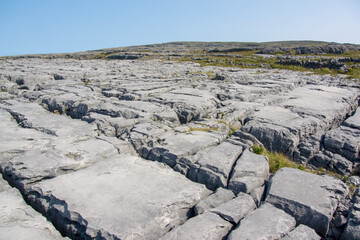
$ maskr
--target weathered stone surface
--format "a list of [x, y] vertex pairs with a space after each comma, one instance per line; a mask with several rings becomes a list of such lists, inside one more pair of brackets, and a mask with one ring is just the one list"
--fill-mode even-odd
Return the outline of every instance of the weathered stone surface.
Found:
[[278, 239], [283, 237], [293, 229], [295, 228], [296, 222], [294, 218], [288, 214], [281, 210], [269, 204], [265, 204], [248, 215], [239, 223], [238, 227], [233, 230], [230, 234], [228, 238], [229, 240], [242, 239]]
[[[47, 214], [59, 205], [66, 210], [58, 212], [59, 217], [65, 218], [72, 212], [78, 213], [87, 224], [83, 224], [78, 217], [71, 220], [85, 228], [87, 232], [82, 234], [92, 236], [91, 232], [108, 233], [122, 239], [157, 239], [174, 227], [185, 222], [187, 211], [200, 200], [210, 193], [204, 186], [190, 181], [180, 174], [158, 163], [146, 161], [138, 158], [126, 155], [121, 155], [100, 162], [87, 168], [51, 179], [42, 181], [34, 186], [34, 200], [37, 205], [41, 205]], [[48, 207], [41, 199], [51, 198], [55, 202], [55, 198], [61, 203], [54, 204], [50, 201]], [[67, 233], [72, 236], [77, 232]]]
[[165, 163], [173, 168], [180, 158], [185, 156], [194, 155], [198, 151], [217, 144], [220, 143], [221, 135], [212, 132], [194, 131], [193, 132], [178, 134], [169, 137], [159, 144], [155, 145], [151, 151], [149, 157], [150, 160], [154, 160]]
[[[200, 182], [209, 185], [208, 187], [211, 189], [215, 189], [219, 187], [227, 187], [227, 183], [229, 178], [230, 173], [235, 162], [243, 151], [243, 147], [240, 145], [236, 145], [226, 141], [214, 147], [197, 161], [196, 164], [200, 166], [201, 170], [201, 177], [198, 172], [197, 182]], [[208, 183], [208, 178], [212, 178], [212, 175], [216, 175], [216, 178], [215, 182]]]
[[168, 93], [164, 93], [157, 96], [160, 101], [173, 104], [173, 108], [178, 115], [180, 122], [184, 124], [185, 123], [189, 122], [195, 118], [202, 117], [214, 108], [215, 108], [219, 100], [209, 92], [202, 90], [190, 88], [183, 88], [181, 89], [173, 90]]
[[343, 122], [343, 125], [348, 127], [358, 129], [360, 130], [360, 111], [358, 107], [357, 109], [353, 116], [350, 117]]
[[256, 205], [254, 201], [250, 195], [244, 193], [240, 193], [237, 197], [227, 202], [222, 204], [215, 208], [208, 210], [219, 215], [224, 219], [234, 224], [236, 224], [243, 218], [251, 212], [256, 208]]
[[360, 184], [360, 177], [358, 176], [350, 176], [347, 181], [347, 183], [351, 184], [355, 186], [359, 186]]
[[[263, 145], [269, 150], [281, 151], [301, 162], [323, 167], [347, 175], [357, 167], [356, 150], [357, 113], [342, 124], [343, 120], [353, 113], [358, 104], [359, 94], [358, 88], [347, 88], [357, 84], [345, 81], [343, 77], [322, 76], [284, 70], [229, 68], [210, 66], [201, 66], [197, 63], [150, 60], [107, 60], [48, 59], [40, 58], [0, 59], [0, 172], [14, 186], [18, 188], [31, 205], [46, 216], [59, 231], [74, 239], [83, 238], [113, 239], [126, 237], [158, 239], [172, 228], [184, 223], [196, 211], [205, 213], [189, 220], [191, 226], [196, 219], [201, 219], [202, 230], [208, 230], [205, 217], [210, 213], [217, 217], [212, 226], [224, 226], [211, 232], [215, 238], [226, 235], [228, 223], [225, 219], [236, 222], [242, 209], [229, 207], [235, 202], [233, 193], [222, 188], [206, 199], [209, 192], [205, 187], [214, 190], [220, 187], [229, 188], [241, 196], [243, 192], [250, 193], [256, 204], [260, 204], [268, 174], [268, 165], [266, 160], [243, 159], [250, 153], [241, 152], [255, 144]], [[339, 135], [340, 145], [324, 144], [324, 139], [333, 133]], [[336, 211], [333, 217], [347, 216], [349, 205], [343, 203]], [[338, 236], [344, 226], [343, 219], [340, 228], [331, 228], [331, 237]], [[223, 81], [213, 80], [216, 74], [227, 77]], [[219, 208], [225, 208], [216, 215], [208, 210]], [[62, 77], [61, 81], [53, 80], [56, 74]], [[100, 52], [93, 52], [92, 59]], [[133, 53], [120, 55], [138, 56]], [[174, 169], [166, 168], [163, 163]], [[154, 160], [162, 163], [147, 161]]]
[[207, 197], [208, 198], [203, 199], [194, 206], [194, 214], [197, 215], [201, 214], [205, 211], [216, 207], [224, 203], [229, 201], [235, 197], [234, 193], [232, 191], [222, 188], [218, 188], [214, 193]]
[[264, 197], [265, 193], [265, 187], [263, 186], [261, 187], [260, 187], [253, 189], [250, 193], [250, 194], [253, 198], [257, 206], [259, 206]]
[[321, 238], [314, 230], [310, 228], [305, 225], [300, 224], [300, 225], [296, 227], [293, 231], [289, 232], [286, 237], [281, 238], [281, 240], [292, 240], [290, 239], [297, 240], [320, 240]]
[[233, 225], [226, 221], [216, 214], [211, 212], [206, 212], [202, 214], [190, 219], [184, 224], [172, 230], [163, 237], [162, 236], [161, 240], [170, 240], [177, 239], [179, 240], [196, 239], [200, 240], [205, 239], [210, 239], [214, 240], [221, 239], [227, 235]]
[[241, 156], [236, 163], [229, 183], [229, 188], [236, 194], [240, 192], [250, 193], [254, 189], [262, 186], [267, 179], [269, 174], [269, 167], [267, 158], [265, 156], [252, 153], [247, 148]]
[[344, 231], [341, 237], [342, 240], [348, 240], [346, 239], [352, 240], [359, 239], [360, 237], [360, 188], [357, 188], [354, 194], [353, 201], [353, 206], [352, 206], [348, 215], [348, 221]]
[[[45, 178], [51, 178], [61, 174], [83, 168], [93, 163], [113, 156], [118, 154], [118, 149], [112, 144], [102, 139], [96, 137], [93, 126], [79, 120], [71, 120], [65, 117], [46, 112], [39, 106], [35, 104], [25, 104], [16, 103], [16, 105], [7, 106], [12, 114], [0, 108], [0, 117], [4, 127], [0, 128], [1, 135], [6, 137], [1, 138], [1, 142], [0, 153], [2, 157], [0, 161], [0, 168], [7, 179], [12, 179], [12, 184], [22, 186], [26, 184], [38, 181]], [[42, 122], [36, 117], [42, 117], [46, 121]]]
[[264, 144], [267, 149], [282, 152], [291, 155], [297, 150], [297, 146], [304, 140], [308, 138], [316, 132], [322, 132], [327, 130], [332, 126], [341, 123], [349, 112], [357, 106], [354, 102], [359, 95], [355, 91], [323, 86], [305, 86], [296, 89], [287, 95], [287, 99], [283, 101], [277, 106], [268, 106], [260, 108], [259, 111], [253, 113], [249, 118], [242, 130], [252, 134]]
[[329, 131], [325, 134], [324, 143], [325, 148], [346, 158], [353, 162], [358, 160], [360, 156], [360, 129], [356, 129], [343, 126]]
[[341, 181], [328, 176], [319, 176], [296, 169], [286, 168], [282, 168], [269, 180], [268, 193], [266, 198], [266, 202], [270, 203], [277, 207], [282, 209], [296, 218], [297, 222], [308, 226], [324, 236], [327, 234], [329, 228], [329, 224], [340, 200], [348, 195], [348, 189]]
[[39, 213], [26, 204], [18, 190], [9, 186], [7, 182], [0, 177], [0, 239], [15, 240], [21, 239], [28, 240], [37, 239], [41, 240], [56, 239], [68, 239], [62, 237], [52, 225]]
[[319, 168], [322, 167], [326, 169], [332, 170], [340, 174], [344, 175], [348, 175], [352, 172], [353, 166], [353, 162], [350, 161], [338, 154], [334, 154], [330, 151], [324, 150], [313, 156], [308, 162], [308, 164], [312, 164], [311, 165]]

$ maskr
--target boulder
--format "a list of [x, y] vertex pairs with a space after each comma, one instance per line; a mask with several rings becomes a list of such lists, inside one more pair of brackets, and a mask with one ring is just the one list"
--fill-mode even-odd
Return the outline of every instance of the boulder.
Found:
[[234, 193], [232, 191], [222, 188], [218, 188], [215, 192], [206, 198], [198, 202], [194, 207], [194, 214], [197, 215], [201, 214], [206, 211], [210, 209], [214, 208], [228, 201], [229, 201], [235, 197]]
[[[201, 170], [197, 172], [196, 181], [202, 183], [207, 184], [209, 189], [215, 189], [219, 187], [227, 187], [227, 183], [229, 178], [230, 173], [235, 162], [243, 151], [243, 147], [240, 145], [236, 145], [226, 141], [214, 147], [197, 161], [196, 164], [200, 166]], [[216, 174], [216, 178], [215, 182], [207, 180], [212, 177]]]
[[283, 237], [293, 229], [295, 228], [296, 222], [294, 218], [282, 210], [275, 207], [270, 204], [266, 203], [248, 215], [244, 219], [240, 221], [239, 225], [231, 232], [228, 238], [229, 240], [242, 239], [278, 239]]
[[330, 151], [338, 154], [353, 162], [357, 161], [360, 156], [360, 130], [358, 129], [351, 128], [344, 126], [328, 131], [325, 135], [324, 140], [324, 147]]
[[293, 231], [289, 232], [285, 237], [281, 238], [281, 240], [319, 240], [322, 238], [311, 228], [310, 228], [305, 225], [300, 224], [300, 225], [296, 227]]
[[214, 213], [210, 212], [206, 212], [202, 214], [190, 219], [182, 225], [172, 230], [163, 237], [162, 236], [161, 240], [171, 240], [175, 239], [180, 240], [186, 240], [190, 239], [199, 240], [207, 239], [214, 240], [223, 239], [229, 232], [233, 225], [222, 218], [218, 215]]
[[360, 192], [360, 188], [357, 188], [353, 197], [353, 206], [352, 206], [348, 215], [348, 221], [346, 225], [345, 229], [341, 237], [341, 240], [351, 240], [360, 239]]
[[360, 107], [359, 109], [358, 107], [354, 114], [343, 122], [343, 125], [351, 128], [358, 129], [360, 130], [360, 109], [359, 111]]
[[323, 236], [327, 234], [332, 217], [338, 205], [339, 201], [347, 196], [349, 192], [345, 184], [341, 181], [325, 175], [323, 176], [316, 175], [296, 169], [286, 168], [282, 168], [270, 179], [267, 193], [266, 202], [270, 203], [290, 214], [296, 219], [297, 223], [307, 225]]
[[265, 180], [267, 180], [269, 175], [269, 166], [267, 157], [250, 152], [249, 149], [246, 149], [236, 163], [231, 176], [228, 188], [236, 194], [240, 192], [250, 193], [252, 190], [261, 186], [264, 184]]
[[224, 219], [234, 224], [240, 223], [238, 222], [256, 208], [256, 205], [254, 201], [250, 195], [243, 193], [239, 193], [239, 195], [235, 198], [214, 208], [209, 210], [209, 211], [217, 214], [223, 218]]
[[325, 150], [323, 150], [316, 154], [310, 159], [309, 158], [308, 164], [309, 164], [318, 168], [322, 167], [326, 169], [330, 170], [343, 175], [350, 175], [353, 169], [353, 162], [350, 161], [338, 154]]

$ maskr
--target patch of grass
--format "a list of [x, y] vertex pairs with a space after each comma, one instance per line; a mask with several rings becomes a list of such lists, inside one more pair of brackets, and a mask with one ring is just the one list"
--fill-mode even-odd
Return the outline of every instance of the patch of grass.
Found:
[[286, 155], [281, 153], [273, 152], [267, 152], [264, 154], [268, 157], [269, 161], [270, 172], [273, 173], [277, 172], [280, 169], [284, 167], [295, 168], [296, 168], [301, 170], [300, 165], [294, 162], [290, 161]]
[[253, 151], [255, 154], [259, 154], [260, 155], [265, 153], [265, 150], [263, 146], [255, 145], [252, 146]]
[[360, 68], [350, 68], [349, 72], [347, 73], [348, 77], [346, 77], [350, 79], [353, 78], [360, 79]]
[[210, 71], [205, 72], [199, 71], [191, 71], [193, 72], [189, 72], [189, 74], [205, 74], [211, 79], [215, 78], [215, 73]]
[[[285, 65], [277, 63], [278, 59], [277, 57], [271, 58], [265, 58], [254, 53], [257, 51], [243, 51], [239, 52], [234, 52], [228, 53], [225, 56], [224, 53], [219, 54], [211, 53], [191, 53], [193, 57], [179, 57], [175, 60], [179, 62], [184, 62], [188, 61], [192, 62], [199, 63], [201, 67], [208, 66], [226, 67], [247, 68], [259, 68], [278, 69], [295, 71], [306, 72], [311, 72], [311, 74], [315, 74], [324, 75], [329, 74], [333, 76], [337, 76], [339, 74], [343, 74], [348, 75], [348, 78], [360, 79], [360, 68], [358, 67], [351, 68], [345, 72], [338, 70], [326, 68], [314, 69], [309, 69], [301, 66], [293, 65]], [[360, 57], [360, 51], [353, 51], [348, 53], [339, 55], [320, 55], [319, 57], [311, 60], [319, 60], [332, 58], [337, 59], [340, 57], [352, 57], [356, 58]], [[206, 72], [193, 72], [196, 73], [203, 73], [207, 74], [212, 79], [214, 73]], [[240, 54], [242, 57], [238, 57], [233, 54]], [[258, 74], [263, 72], [257, 72], [253, 74]], [[291, 55], [295, 55], [295, 53], [291, 53]], [[315, 56], [313, 54], [308, 56]], [[350, 63], [347, 63], [348, 66]]]
[[229, 134], [230, 136], [233, 135], [236, 130], [238, 130], [238, 128], [231, 126], [230, 125], [230, 130]]
[[200, 128], [194, 127], [190, 127], [189, 130], [189, 132], [196, 131], [202, 131], [206, 132], [213, 131], [220, 131], [218, 130], [220, 129], [211, 127], [205, 128]]
[[224, 124], [227, 125], [228, 123], [224, 120], [218, 120], [216, 121], [220, 124]]
[[303, 171], [307, 171], [307, 169], [301, 164], [296, 163], [290, 160], [285, 154], [271, 151], [266, 151], [266, 149], [262, 146], [255, 145], [253, 146], [252, 147], [253, 151], [255, 154], [264, 155], [268, 157], [269, 161], [270, 172], [273, 173], [277, 172], [280, 169], [284, 167], [293, 168], [298, 169]]

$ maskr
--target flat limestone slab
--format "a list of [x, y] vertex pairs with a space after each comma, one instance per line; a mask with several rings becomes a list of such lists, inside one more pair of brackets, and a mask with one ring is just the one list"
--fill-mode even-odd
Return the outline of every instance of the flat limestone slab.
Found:
[[193, 155], [197, 152], [206, 148], [219, 144], [220, 140], [224, 136], [215, 132], [191, 131], [193, 132], [181, 133], [167, 136], [161, 144], [156, 144], [149, 154], [149, 159], [165, 163], [171, 167], [174, 167], [175, 165], [181, 157], [185, 157], [191, 155]]
[[38, 194], [42, 195], [37, 204], [44, 199], [51, 198], [50, 205], [42, 207], [48, 212], [54, 212], [53, 208], [64, 209], [57, 213], [80, 224], [86, 221], [86, 234], [92, 237], [99, 235], [109, 234], [122, 239], [157, 239], [174, 227], [185, 222], [188, 210], [204, 197], [208, 196], [211, 192], [203, 185], [192, 182], [180, 174], [160, 163], [148, 161], [128, 155], [119, 155], [119, 156], [99, 162], [87, 168], [48, 180], [42, 181], [33, 188], [35, 193], [34, 198]]
[[36, 103], [24, 103], [14, 100], [6, 101], [6, 103], [11, 105], [0, 105], [0, 107], [8, 110], [12, 115], [16, 117], [17, 121], [20, 121], [20, 125], [24, 126], [26, 128], [32, 128], [44, 132], [48, 134], [53, 135], [64, 138], [73, 138], [96, 137], [96, 126], [92, 125], [80, 120], [75, 120], [65, 116], [52, 113], [44, 109], [43, 107]]
[[231, 232], [227, 240], [247, 239], [245, 240], [262, 239], [278, 239], [285, 236], [290, 231], [295, 228], [296, 221], [293, 217], [286, 213], [282, 210], [275, 207], [266, 203], [248, 215], [239, 223], [238, 227]]
[[65, 239], [69, 238], [63, 238], [50, 222], [49, 222], [42, 215], [26, 204], [18, 190], [9, 186], [7, 182], [0, 177], [0, 239], [13, 240], [35, 240], [33, 239], [42, 240], [47, 240], [52, 239], [56, 240]]
[[250, 193], [254, 189], [259, 187], [263, 185], [268, 178], [269, 172], [269, 166], [268, 161], [266, 157], [262, 155], [255, 154], [246, 149], [241, 156], [237, 161], [230, 179], [229, 186], [228, 188], [236, 194], [240, 192]]
[[211, 212], [219, 214], [222, 218], [232, 223], [236, 224], [243, 218], [251, 212], [256, 208], [256, 205], [253, 199], [250, 195], [244, 193], [240, 193], [237, 197], [227, 202], [222, 204], [214, 209], [210, 209]]
[[[47, 133], [42, 130], [44, 126], [53, 126], [55, 132], [55, 121], [50, 124], [45, 121], [43, 125], [31, 125], [33, 127], [21, 127], [10, 113], [0, 108], [0, 136], [0, 167], [5, 172], [13, 177], [16, 182], [15, 185], [20, 181], [24, 180], [28, 182], [33, 182], [43, 178], [50, 178], [68, 171], [73, 171], [87, 166], [97, 161], [100, 161], [118, 154], [118, 149], [112, 144], [100, 138], [90, 137], [92, 133], [88, 133], [89, 128], [85, 127], [90, 125], [77, 119], [81, 124], [68, 125], [69, 128], [65, 138]], [[55, 116], [51, 117], [60, 117], [60, 120], [67, 117], [44, 112], [46, 114]], [[35, 120], [40, 124], [41, 120], [37, 120], [35, 116], [31, 115], [27, 121], [31, 119]], [[78, 128], [83, 129], [75, 131], [72, 127]], [[38, 105], [36, 109], [42, 108]], [[52, 131], [49, 127], [45, 129]], [[63, 128], [60, 124], [58, 128]], [[32, 104], [33, 107], [37, 105]], [[81, 127], [85, 124], [84, 128]]]
[[283, 240], [319, 240], [322, 238], [318, 235], [317, 235], [315, 231], [305, 225], [300, 224], [299, 226], [289, 233], [284, 237], [280, 239]]
[[184, 224], [174, 229], [165, 235], [161, 240], [186, 240], [190, 239], [195, 240], [204, 240], [202, 239], [217, 240], [222, 239], [227, 235], [233, 225], [223, 219], [219, 215], [209, 212], [205, 212], [207, 213], [202, 214], [190, 219]]
[[216, 207], [224, 203], [229, 201], [235, 197], [234, 193], [231, 191], [227, 189], [222, 188], [218, 188], [213, 194], [197, 203], [194, 208], [194, 213], [197, 215], [202, 214], [203, 212]]
[[243, 147], [238, 145], [233, 144], [225, 141], [219, 145], [213, 148], [201, 158], [196, 162], [201, 166], [209, 169], [217, 173], [223, 177], [223, 186], [226, 186], [229, 175], [233, 165], [243, 151]]
[[359, 129], [360, 131], [360, 109], [359, 111], [360, 107], [359, 109], [358, 107], [354, 115], [350, 117], [344, 121], [343, 125], [353, 128]]
[[345, 197], [348, 193], [346, 185], [341, 181], [328, 176], [322, 176], [316, 175], [296, 169], [286, 168], [282, 168], [273, 176], [269, 182], [269, 188], [266, 201], [287, 212], [296, 218], [297, 222], [308, 226], [312, 228], [317, 232], [325, 236], [328, 232], [329, 224], [332, 218], [333, 214], [337, 207], [339, 199]]

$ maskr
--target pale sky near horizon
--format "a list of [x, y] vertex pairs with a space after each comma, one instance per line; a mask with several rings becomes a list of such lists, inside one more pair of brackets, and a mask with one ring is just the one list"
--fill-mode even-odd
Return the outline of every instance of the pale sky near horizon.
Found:
[[60, 53], [91, 50], [114, 47], [139, 45], [177, 41], [224, 41], [257, 42], [293, 40], [318, 40], [322, 41], [360, 44], [360, 0], [229, 0], [184, 0], [180, 1], [164, 0], [0, 0], [0, 56], [43, 53]]

